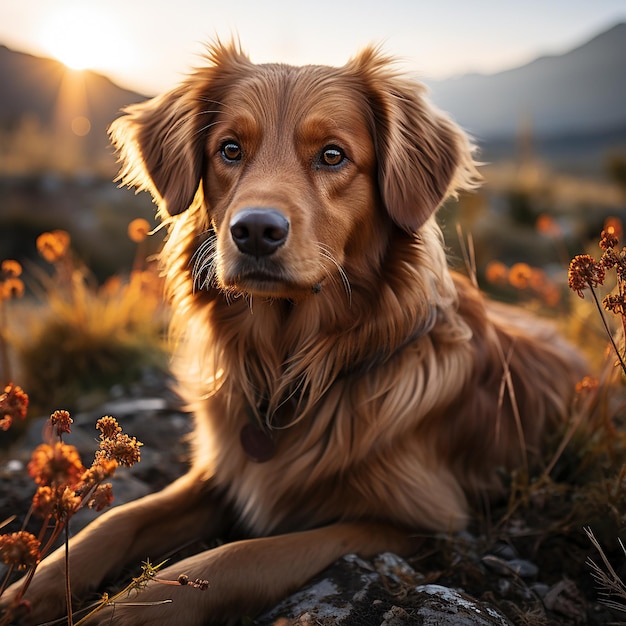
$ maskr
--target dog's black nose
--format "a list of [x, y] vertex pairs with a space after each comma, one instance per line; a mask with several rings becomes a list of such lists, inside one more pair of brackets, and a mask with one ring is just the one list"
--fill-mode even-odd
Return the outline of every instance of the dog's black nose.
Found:
[[276, 209], [249, 208], [240, 211], [236, 214], [230, 224], [230, 230], [232, 238], [240, 251], [258, 257], [270, 255], [286, 242], [289, 231], [289, 222], [283, 214]]

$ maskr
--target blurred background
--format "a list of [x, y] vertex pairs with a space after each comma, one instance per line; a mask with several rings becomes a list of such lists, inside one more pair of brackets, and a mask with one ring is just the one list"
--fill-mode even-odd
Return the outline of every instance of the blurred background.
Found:
[[[158, 1], [152, 0], [23, 0], [0, 7], [0, 260], [13, 259], [39, 278], [24, 281], [26, 294], [68, 291], [71, 273], [79, 268], [92, 291], [115, 282], [129, 284], [133, 270], [149, 268], [145, 260], [159, 245], [159, 233], [140, 243], [126, 232], [130, 222], [138, 217], [154, 228], [154, 206], [148, 196], [119, 188], [114, 181], [117, 167], [105, 131], [122, 107], [173, 87], [192, 66], [200, 64], [205, 43], [213, 38], [238, 37], [255, 62], [319, 63], [340, 65], [367, 43], [379, 43], [408, 72], [428, 85], [433, 100], [472, 135], [479, 147], [485, 184], [479, 192], [447, 205], [440, 213], [454, 265], [475, 271], [481, 285], [503, 300], [523, 300], [556, 316], [567, 310], [567, 265], [572, 255], [587, 250], [609, 218], [619, 225], [626, 215], [626, 4], [621, 0], [530, 0], [522, 4], [493, 0], [424, 2], [405, 0], [298, 3], [277, 0], [255, 3], [245, 0], [221, 4], [197, 0]], [[49, 231], [67, 232], [73, 270], [68, 270], [68, 259], [47, 259], [37, 247], [38, 237]], [[66, 286], [44, 284], [50, 277]], [[47, 351], [65, 350], [59, 343]]]

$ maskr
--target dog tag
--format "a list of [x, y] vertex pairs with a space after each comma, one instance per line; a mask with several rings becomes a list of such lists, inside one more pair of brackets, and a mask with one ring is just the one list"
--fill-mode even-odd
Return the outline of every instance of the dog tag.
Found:
[[243, 450], [250, 459], [255, 462], [262, 463], [271, 459], [274, 455], [276, 451], [276, 444], [270, 433], [263, 429], [252, 423], [246, 423], [242, 428], [240, 434], [240, 439]]

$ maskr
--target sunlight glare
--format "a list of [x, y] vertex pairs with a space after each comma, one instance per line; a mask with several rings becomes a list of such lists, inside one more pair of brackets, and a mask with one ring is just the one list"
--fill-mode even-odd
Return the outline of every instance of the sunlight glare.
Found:
[[42, 44], [51, 55], [69, 68], [76, 70], [92, 69], [106, 72], [121, 67], [128, 58], [128, 51], [124, 49], [124, 40], [113, 18], [106, 15], [95, 5], [87, 3], [75, 3], [60, 6], [46, 20], [40, 39]]

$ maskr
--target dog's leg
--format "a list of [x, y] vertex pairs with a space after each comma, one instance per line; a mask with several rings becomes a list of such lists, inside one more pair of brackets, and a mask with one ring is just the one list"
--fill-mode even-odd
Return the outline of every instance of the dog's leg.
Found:
[[[137, 569], [145, 558], [155, 559], [186, 541], [202, 536], [217, 535], [221, 530], [225, 521], [220, 500], [211, 485], [205, 478], [188, 474], [161, 491], [107, 512], [86, 528], [70, 541], [70, 578], [73, 595], [84, 600], [87, 591], [97, 588], [107, 575], [116, 573], [124, 564], [137, 561]], [[65, 550], [62, 546], [41, 563], [24, 597], [32, 609], [19, 624], [30, 624], [57, 617], [65, 613]], [[1, 606], [6, 607], [19, 591], [22, 581], [16, 581], [3, 596]]]
[[[387, 550], [406, 554], [420, 545], [406, 533], [388, 525], [368, 523], [339, 523], [331, 526], [296, 533], [230, 543], [183, 560], [164, 570], [158, 577], [175, 581], [180, 574], [186, 574], [191, 581], [197, 578], [208, 580], [210, 587], [206, 590], [195, 589], [188, 586], [171, 586], [153, 582], [141, 593], [128, 599], [134, 606], [124, 606], [123, 602], [100, 613], [89, 622], [89, 626], [111, 624], [118, 626], [158, 624], [162, 626], [201, 626], [214, 623], [219, 624], [247, 615], [254, 615], [272, 606], [345, 554], [356, 553], [367, 557]], [[171, 598], [171, 603], [155, 604]]]

